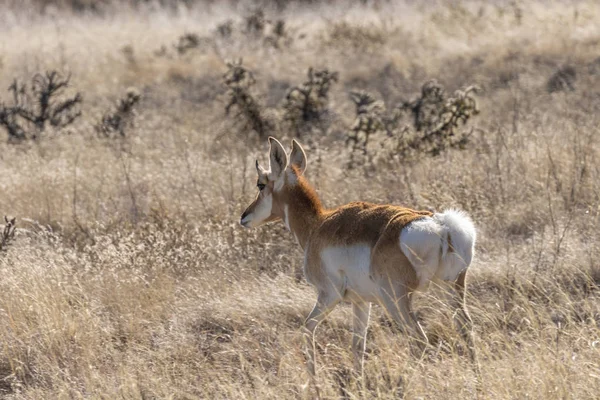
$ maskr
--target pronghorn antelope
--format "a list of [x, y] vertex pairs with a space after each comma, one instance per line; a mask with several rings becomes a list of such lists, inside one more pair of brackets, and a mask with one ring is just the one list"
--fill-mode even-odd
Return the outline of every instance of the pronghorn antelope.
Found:
[[381, 304], [402, 329], [423, 344], [427, 344], [427, 338], [411, 309], [411, 293], [426, 290], [431, 282], [451, 281], [456, 292], [457, 320], [461, 334], [467, 343], [472, 357], [474, 353], [471, 335], [471, 321], [465, 306], [466, 273], [473, 256], [476, 233], [473, 223], [464, 212], [453, 210], [437, 213], [418, 211], [394, 205], [379, 205], [362, 202], [355, 202], [330, 210], [323, 207], [315, 191], [303, 175], [307, 165], [305, 152], [297, 141], [293, 140], [291, 154], [287, 154], [280, 142], [270, 136], [270, 170], [265, 170], [256, 161], [258, 195], [241, 216], [241, 226], [254, 227], [272, 221], [283, 220], [304, 251], [304, 271], [307, 281], [317, 288], [318, 297], [315, 305], [305, 322], [307, 366], [311, 375], [315, 376], [314, 332], [317, 326], [340, 301], [347, 301], [353, 304], [353, 334], [352, 345], [356, 366], [362, 374], [367, 326], [372, 302]]

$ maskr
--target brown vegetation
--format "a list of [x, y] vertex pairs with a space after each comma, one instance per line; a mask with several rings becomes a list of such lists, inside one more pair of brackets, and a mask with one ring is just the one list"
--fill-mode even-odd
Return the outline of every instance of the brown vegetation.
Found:
[[[0, 259], [0, 396], [11, 399], [70, 398], [311, 398], [302, 352], [300, 327], [316, 296], [302, 278], [302, 253], [282, 224], [249, 231], [238, 227], [240, 213], [255, 194], [254, 156], [264, 157], [266, 143], [242, 131], [241, 123], [223, 112], [232, 96], [222, 78], [228, 69], [225, 60], [244, 59], [243, 66], [254, 73], [253, 97], [274, 122], [275, 134], [287, 143], [297, 133], [288, 129], [282, 110], [285, 97], [310, 71], [337, 71], [337, 83], [328, 86], [326, 109], [300, 133], [310, 159], [307, 174], [328, 207], [356, 200], [405, 205], [418, 209], [464, 208], [480, 228], [476, 257], [472, 265], [468, 300], [482, 376], [475, 375], [452, 323], [452, 312], [440, 291], [417, 297], [415, 306], [432, 346], [421, 361], [410, 355], [408, 342], [378, 307], [373, 312], [363, 383], [351, 376], [350, 309], [341, 306], [317, 332], [320, 388], [324, 398], [372, 398], [595, 399], [600, 391], [600, 84], [598, 70], [600, 8], [595, 2], [473, 2], [425, 7], [413, 2], [370, 2], [337, 7], [317, 3], [263, 10], [264, 22], [284, 20], [285, 45], [272, 46], [265, 31], [257, 38], [243, 35], [251, 10], [191, 3], [190, 8], [114, 5], [74, 12], [57, 4], [101, 4], [97, 2], [54, 1], [50, 8], [33, 1], [5, 3], [0, 14], [0, 88], [8, 88], [14, 81], [27, 82], [40, 71], [69, 71], [75, 93], [82, 92], [81, 115], [67, 127], [47, 125], [59, 134], [18, 141], [0, 140], [0, 212], [19, 217], [5, 232]], [[434, 79], [449, 91], [479, 85], [477, 115], [456, 126], [452, 140], [468, 133], [468, 142], [432, 154], [425, 148], [407, 161], [387, 133], [386, 122], [399, 104], [418, 97], [424, 83]], [[98, 135], [98, 121], [129, 86], [138, 88], [142, 101], [135, 103], [135, 124], [125, 123], [126, 135]], [[348, 171], [351, 150], [344, 144], [359, 115], [364, 121], [380, 119], [383, 126], [369, 131], [369, 160]], [[178, 55], [172, 46], [189, 33], [212, 41]], [[398, 133], [406, 123], [414, 134], [434, 131], [429, 126], [417, 131], [409, 110], [398, 121]], [[11, 93], [3, 92], [0, 99], [10, 107]], [[370, 103], [357, 93], [370, 93]]]

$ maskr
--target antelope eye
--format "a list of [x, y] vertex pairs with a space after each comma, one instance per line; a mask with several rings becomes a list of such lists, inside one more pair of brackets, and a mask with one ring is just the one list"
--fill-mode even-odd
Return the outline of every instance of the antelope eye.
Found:
[[258, 183], [257, 186], [260, 191], [262, 191], [265, 187], [266, 185], [262, 183]]

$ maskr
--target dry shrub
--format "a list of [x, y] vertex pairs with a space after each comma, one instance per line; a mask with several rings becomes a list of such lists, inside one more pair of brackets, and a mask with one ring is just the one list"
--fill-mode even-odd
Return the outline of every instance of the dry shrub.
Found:
[[400, 107], [401, 110], [411, 112], [416, 133], [411, 135], [406, 135], [399, 140], [398, 151], [403, 154], [412, 151], [422, 152], [437, 155], [448, 147], [462, 147], [467, 143], [469, 134], [466, 130], [459, 131], [460, 126], [466, 124], [472, 116], [480, 113], [474, 94], [480, 89], [476, 85], [469, 86], [463, 90], [457, 90], [452, 97], [447, 97], [442, 86], [434, 80], [426, 83], [422, 86], [421, 95], [412, 101], [403, 103]]
[[5, 224], [4, 228], [0, 237], [0, 251], [5, 251], [7, 247], [14, 238], [16, 230], [16, 218], [9, 219], [5, 216], [4, 218]]
[[559, 69], [548, 79], [547, 86], [547, 91], [550, 93], [562, 91], [575, 91], [575, 83], [577, 76], [576, 69], [572, 66], [568, 65]]
[[325, 69], [315, 71], [311, 66], [307, 73], [308, 80], [298, 86], [290, 88], [282, 104], [284, 120], [288, 122], [295, 133], [300, 136], [314, 125], [322, 122], [328, 111], [328, 101], [329, 91], [332, 84], [338, 81], [339, 77], [338, 72], [332, 71]]
[[218, 36], [224, 39], [228, 39], [232, 36], [234, 29], [234, 23], [235, 22], [230, 19], [227, 20], [217, 25], [216, 32]]
[[197, 34], [191, 33], [186, 33], [179, 37], [177, 42], [173, 46], [179, 55], [183, 55], [189, 51], [195, 49], [199, 47], [201, 42], [201, 38]]
[[106, 112], [103, 116], [101, 120], [96, 126], [96, 131], [100, 134], [106, 137], [113, 137], [116, 133], [121, 137], [125, 137], [127, 130], [133, 127], [136, 114], [134, 109], [141, 99], [141, 95], [137, 89], [133, 88], [128, 88], [125, 95], [117, 101], [114, 109]]
[[79, 92], [73, 97], [65, 97], [64, 93], [70, 82], [70, 75], [65, 77], [56, 71], [48, 71], [44, 74], [39, 73], [33, 76], [30, 87], [16, 80], [10, 85], [9, 90], [12, 94], [12, 105], [0, 104], [0, 123], [6, 130], [10, 140], [19, 141], [30, 139], [38, 139], [41, 133], [49, 126], [60, 128], [68, 126], [81, 116], [80, 105], [83, 98]]
[[253, 73], [242, 65], [242, 59], [235, 61], [227, 62], [228, 71], [223, 76], [224, 83], [228, 88], [227, 93], [228, 101], [225, 107], [225, 114], [229, 115], [233, 107], [236, 111], [232, 118], [239, 124], [239, 130], [243, 132], [251, 130], [255, 132], [261, 138], [266, 138], [274, 129], [273, 123], [266, 118], [264, 108], [258, 101], [252, 91], [252, 89], [256, 82], [254, 78]]
[[247, 44], [261, 44], [268, 48], [281, 49], [288, 47], [293, 43], [293, 38], [283, 18], [267, 18], [264, 8], [255, 8], [243, 16], [242, 20], [237, 23], [231, 19], [228, 19], [223, 22], [218, 24], [214, 32], [214, 37], [217, 41], [222, 40], [219, 43], [227, 45], [244, 40], [248, 42]]
[[359, 91], [350, 93], [351, 100], [355, 103], [355, 109], [356, 117], [346, 140], [346, 144], [352, 143], [352, 154], [359, 149], [366, 155], [370, 136], [385, 129], [385, 104], [380, 100], [376, 100], [374, 96], [367, 92], [363, 91]]
[[264, 12], [263, 8], [256, 8], [244, 17], [244, 25], [243, 30], [245, 34], [250, 35], [257, 37], [261, 36], [263, 33], [267, 24], [267, 19]]
[[[355, 105], [356, 116], [345, 143], [352, 143], [348, 167], [354, 167], [359, 161], [355, 152], [360, 151], [369, 164], [373, 159], [372, 154], [368, 154], [369, 138], [378, 133], [385, 136], [379, 139], [378, 158], [399, 157], [403, 159], [416, 158], [424, 154], [438, 155], [446, 149], [455, 147], [462, 148], [467, 144], [470, 132], [458, 129], [468, 122], [471, 117], [479, 113], [477, 102], [473, 94], [479, 89], [475, 86], [470, 86], [463, 90], [457, 90], [452, 97], [447, 97], [442, 86], [435, 81], [429, 81], [422, 86], [421, 95], [412, 101], [403, 103], [391, 112], [386, 111], [384, 103], [365, 91], [351, 92], [351, 98]], [[413, 123], [413, 128], [401, 125], [404, 112], [409, 112]]]
[[333, 23], [324, 40], [325, 45], [332, 48], [356, 51], [360, 52], [371, 51], [375, 51], [385, 45], [388, 37], [387, 33], [380, 27], [372, 26], [359, 26], [345, 21]]

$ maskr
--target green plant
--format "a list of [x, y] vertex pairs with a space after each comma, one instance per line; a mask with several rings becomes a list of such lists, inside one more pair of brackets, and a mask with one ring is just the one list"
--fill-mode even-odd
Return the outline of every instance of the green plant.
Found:
[[69, 125], [81, 116], [80, 105], [83, 99], [79, 92], [73, 97], [65, 97], [64, 93], [70, 82], [70, 76], [65, 77], [56, 71], [48, 71], [44, 74], [38, 73], [33, 76], [30, 87], [15, 79], [8, 89], [12, 93], [13, 105], [0, 104], [0, 123], [8, 133], [9, 139], [19, 141], [39, 138], [40, 133], [44, 131], [48, 125], [57, 128], [62, 128]]

